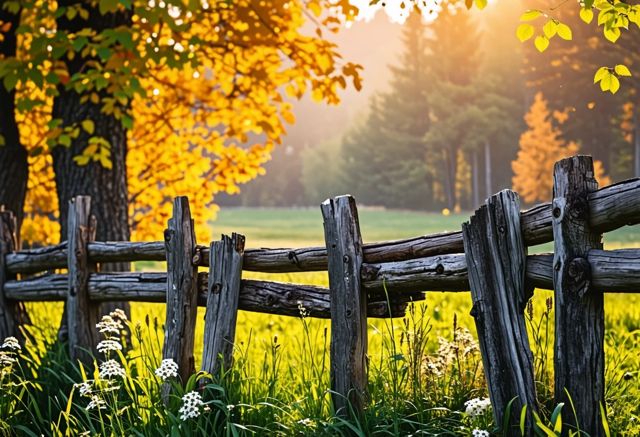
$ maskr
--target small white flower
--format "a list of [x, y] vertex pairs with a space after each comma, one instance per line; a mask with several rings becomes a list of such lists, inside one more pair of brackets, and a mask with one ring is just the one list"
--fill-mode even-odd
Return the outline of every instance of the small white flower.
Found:
[[105, 333], [119, 335], [123, 327], [122, 323], [118, 320], [114, 319], [111, 315], [106, 315], [102, 317], [101, 321], [96, 324], [96, 328], [98, 329], [100, 333]]
[[491, 404], [489, 398], [475, 398], [465, 402], [465, 413], [471, 417], [475, 417], [479, 416], [483, 414], [491, 408]]
[[302, 425], [307, 427], [311, 427], [313, 425], [313, 421], [309, 418], [303, 418], [305, 419], [298, 420], [298, 423]]
[[104, 340], [99, 343], [98, 342], [97, 348], [98, 352], [103, 353], [113, 351], [118, 351], [122, 350], [122, 346], [118, 341], [107, 339], [109, 340]]
[[175, 360], [168, 358], [170, 359], [163, 359], [160, 366], [155, 371], [155, 375], [159, 377], [164, 381], [169, 378], [178, 376], [178, 365], [173, 361]]
[[102, 340], [98, 345], [98, 352], [103, 353], [107, 352], [120, 351], [122, 350], [122, 345], [118, 342], [114, 340]]
[[4, 349], [7, 348], [12, 350], [17, 351], [21, 350], [21, 346], [16, 338], [11, 336], [6, 338], [5, 339], [2, 345], [0, 348]]
[[12, 353], [4, 352], [0, 351], [0, 369], [4, 368], [5, 367], [10, 367], [17, 362], [16, 358], [11, 355], [13, 355]]
[[491, 434], [487, 431], [486, 430], [474, 429], [472, 432], [472, 437], [489, 437], [490, 435]]
[[85, 382], [74, 384], [74, 387], [78, 388], [78, 390], [81, 396], [83, 396], [88, 397], [92, 395], [92, 385], [89, 381], [85, 381]]
[[87, 410], [96, 409], [106, 409], [106, 402], [94, 394], [92, 397], [91, 395], [91, 400], [87, 406], [86, 408]]
[[109, 314], [113, 319], [118, 319], [121, 321], [126, 321], [128, 320], [125, 312], [121, 309], [116, 309]]
[[228, 411], [232, 411], [235, 407], [235, 405], [231, 404], [227, 405], [226, 407]]
[[191, 391], [182, 397], [183, 404], [179, 411], [181, 420], [185, 421], [189, 419], [199, 417], [200, 413], [200, 407], [204, 405], [200, 394], [194, 391]]
[[123, 367], [115, 360], [111, 359], [100, 364], [99, 370], [99, 374], [100, 378], [106, 379], [114, 376], [125, 377], [125, 371]]

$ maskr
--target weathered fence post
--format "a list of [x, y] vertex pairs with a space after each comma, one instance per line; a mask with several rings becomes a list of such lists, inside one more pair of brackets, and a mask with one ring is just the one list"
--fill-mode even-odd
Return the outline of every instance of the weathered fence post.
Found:
[[485, 205], [479, 208], [467, 223], [462, 224], [464, 248], [473, 303], [472, 315], [475, 320], [486, 377], [495, 420], [498, 425], [502, 423], [508, 402], [515, 398], [511, 411], [510, 425], [517, 427], [522, 409], [526, 404], [528, 415], [526, 435], [532, 435], [530, 413], [537, 410], [536, 403], [532, 353], [530, 349], [524, 317], [524, 308], [533, 291], [525, 284], [526, 249], [520, 227], [520, 203], [517, 194], [507, 189], [488, 198]]
[[87, 247], [88, 243], [94, 239], [96, 230], [96, 218], [90, 215], [91, 201], [90, 196], [78, 196], [69, 201], [68, 222], [68, 268], [67, 315], [69, 352], [72, 360], [79, 360], [85, 363], [90, 363], [92, 358], [91, 353], [95, 350], [98, 340], [96, 325], [99, 315], [99, 305], [91, 302], [89, 298], [88, 282], [90, 274], [95, 271], [95, 264], [89, 263]]
[[[566, 402], [562, 418], [571, 425], [579, 424], [580, 428], [593, 437], [605, 435], [600, 414], [600, 404], [605, 408], [604, 395], [604, 320], [603, 291], [594, 289], [591, 283], [590, 265], [587, 259], [590, 249], [602, 249], [602, 235], [589, 229], [589, 209], [588, 196], [590, 192], [597, 190], [598, 185], [595, 179], [592, 158], [587, 156], [577, 156], [557, 162], [554, 171], [553, 206], [554, 266], [553, 279], [555, 294], [555, 345], [554, 354], [555, 376], [555, 402]], [[577, 417], [573, 417], [567, 392], [573, 403]]]
[[189, 203], [187, 197], [176, 197], [173, 203], [173, 215], [164, 234], [167, 263], [167, 283], [165, 333], [163, 352], [163, 359], [172, 359], [179, 365], [179, 375], [185, 383], [189, 377], [195, 370], [193, 351], [194, 347], [194, 335], [197, 312], [197, 267], [193, 262], [196, 243], [193, 220], [191, 218]]
[[4, 289], [4, 285], [8, 280], [15, 279], [15, 275], [11, 275], [7, 272], [5, 264], [5, 256], [10, 253], [14, 252], [17, 248], [16, 229], [16, 219], [12, 212], [3, 210], [0, 206], [0, 341], [7, 337], [12, 336], [21, 339], [21, 333], [19, 329], [20, 324], [27, 319], [25, 310], [22, 303], [8, 301], [5, 297]]
[[341, 196], [324, 201], [321, 207], [324, 220], [324, 229], [327, 252], [330, 290], [331, 334], [330, 354], [331, 364], [330, 373], [333, 404], [336, 413], [345, 416], [350, 415], [350, 406], [357, 417], [362, 415], [366, 399], [367, 373], [367, 297], [362, 288], [360, 272], [363, 261], [362, 243], [356, 206], [354, 198], [350, 196]]
[[205, 323], [202, 369], [217, 377], [221, 370], [227, 370], [231, 365], [232, 361], [240, 290], [245, 239], [243, 235], [233, 233], [231, 237], [223, 235], [221, 241], [212, 242], [210, 246], [208, 288]]

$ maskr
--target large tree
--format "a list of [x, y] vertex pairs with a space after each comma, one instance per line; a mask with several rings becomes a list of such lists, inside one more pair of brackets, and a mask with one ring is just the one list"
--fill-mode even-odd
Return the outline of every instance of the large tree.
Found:
[[413, 13], [402, 30], [403, 51], [394, 65], [390, 66], [391, 78], [389, 91], [371, 98], [368, 117], [364, 123], [351, 130], [345, 137], [342, 144], [342, 163], [346, 186], [361, 201], [367, 204], [383, 205], [387, 207], [421, 209], [433, 207], [432, 179], [424, 148], [423, 136], [429, 128], [428, 79], [428, 62], [426, 48], [426, 28], [419, 13]]
[[[16, 214], [18, 235], [23, 218], [24, 203], [27, 189], [28, 169], [27, 150], [21, 142], [17, 122], [15, 116], [15, 91], [10, 83], [4, 83], [5, 86], [0, 86], [0, 204]], [[5, 7], [6, 0], [0, 0], [0, 45], [0, 60], [16, 57], [17, 39], [16, 30], [19, 24], [19, 8], [10, 8]]]
[[[220, 191], [237, 192], [238, 185], [258, 176], [274, 145], [281, 141], [285, 122], [293, 122], [290, 105], [283, 97], [283, 90], [295, 99], [310, 91], [317, 99], [337, 104], [339, 91], [351, 77], [359, 87], [358, 66], [340, 60], [335, 45], [324, 38], [323, 32], [337, 29], [337, 21], [353, 19], [354, 9], [346, 2], [237, 2], [231, 7], [225, 2], [135, 2], [102, 0], [87, 2], [20, 2], [25, 7], [18, 37], [22, 42], [16, 57], [0, 60], [0, 74], [10, 89], [18, 88], [18, 118], [40, 113], [39, 123], [22, 123], [19, 127], [27, 148], [33, 155], [30, 188], [49, 187], [53, 178], [60, 199], [28, 195], [26, 208], [32, 218], [28, 236], [32, 242], [48, 240], [50, 232], [37, 232], [51, 222], [51, 204], [59, 204], [63, 226], [66, 202], [72, 194], [102, 192], [94, 201], [101, 224], [97, 238], [126, 238], [129, 227], [135, 239], [158, 239], [171, 212], [171, 196], [189, 193], [200, 239], [208, 239], [213, 196]], [[101, 228], [116, 219], [112, 229]]]

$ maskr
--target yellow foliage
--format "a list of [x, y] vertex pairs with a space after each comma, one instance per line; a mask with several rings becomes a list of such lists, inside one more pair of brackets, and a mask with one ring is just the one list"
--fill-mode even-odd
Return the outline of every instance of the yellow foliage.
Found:
[[[133, 126], [128, 132], [127, 167], [130, 221], [133, 240], [159, 240], [171, 212], [171, 201], [174, 196], [185, 195], [189, 196], [199, 241], [204, 242], [211, 238], [208, 221], [215, 217], [214, 197], [218, 192], [238, 193], [241, 185], [264, 173], [263, 164], [270, 159], [272, 148], [281, 142], [286, 123], [295, 122], [290, 103], [285, 101], [283, 93], [300, 98], [308, 90], [319, 100], [332, 104], [339, 103], [338, 89], [344, 88], [348, 76], [359, 86], [358, 66], [348, 63], [337, 65], [339, 55], [334, 44], [322, 38], [319, 23], [317, 35], [306, 35], [309, 27], [304, 3], [280, 0], [234, 2], [232, 8], [222, 1], [200, 15], [187, 31], [178, 31], [175, 26], [163, 26], [134, 16], [140, 59], [145, 59], [144, 76], [136, 77], [145, 94], [136, 95], [130, 103]], [[56, 215], [57, 207], [49, 149], [31, 159], [27, 214], [22, 234], [25, 242], [49, 243], [57, 239]], [[19, 115], [22, 140], [30, 152], [42, 146], [51, 132], [46, 128], [51, 112], [51, 100], [39, 110], [40, 118], [36, 121], [30, 113]], [[117, 71], [124, 66], [132, 67], [138, 61], [120, 53], [107, 61], [102, 75], [111, 94], [129, 85]], [[149, 40], [190, 60], [179, 68], [170, 68], [166, 62], [155, 63], [146, 55], [151, 46]], [[102, 101], [103, 111], [121, 118], [123, 102], [107, 95]], [[87, 147], [75, 162], [91, 165], [100, 148]], [[312, 1], [312, 13], [317, 16], [330, 9], [331, 1]], [[353, 11], [346, 1], [341, 1], [342, 12], [352, 17]], [[175, 20], [188, 20], [190, 16], [182, 15]], [[18, 89], [22, 93], [30, 93], [32, 89]]]
[[[513, 187], [525, 202], [529, 203], [549, 201], [552, 197], [553, 179], [553, 172], [555, 161], [578, 154], [579, 146], [574, 142], [567, 142], [561, 138], [562, 133], [552, 122], [552, 117], [548, 105], [541, 92], [537, 92], [529, 112], [524, 116], [529, 129], [520, 136], [520, 147], [516, 160], [512, 162], [512, 168], [514, 172]], [[594, 165], [595, 175], [601, 186], [608, 185], [611, 181], [605, 174], [602, 162], [595, 160]]]

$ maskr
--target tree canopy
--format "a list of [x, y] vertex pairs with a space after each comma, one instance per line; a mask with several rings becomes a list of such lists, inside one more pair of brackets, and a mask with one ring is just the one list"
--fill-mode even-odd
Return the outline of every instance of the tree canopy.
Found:
[[[317, 100], [333, 104], [339, 102], [339, 90], [351, 83], [360, 88], [359, 65], [342, 61], [335, 45], [324, 38], [324, 32], [336, 31], [342, 21], [353, 19], [356, 10], [346, 0], [338, 3], [325, 1], [290, 2], [286, 1], [238, 2], [95, 0], [86, 5], [82, 2], [29, 1], [3, 1], [2, 8], [20, 16], [19, 27], [0, 22], [2, 33], [14, 32], [19, 42], [17, 55], [0, 59], [0, 78], [7, 90], [16, 90], [16, 106], [21, 142], [28, 151], [30, 168], [24, 235], [25, 240], [46, 242], [54, 238], [57, 201], [52, 190], [53, 180], [51, 149], [70, 146], [80, 135], [86, 137], [83, 150], [73, 158], [78, 166], [99, 165], [108, 169], [112, 164], [112, 146], [106, 138], [95, 134], [97, 120], [86, 119], [70, 125], [52, 116], [52, 101], [62, 90], [77, 92], [82, 101], [100, 105], [102, 113], [117, 118], [127, 130], [128, 142], [127, 166], [130, 225], [135, 239], [156, 238], [170, 213], [168, 198], [189, 192], [196, 220], [203, 222], [210, 218], [209, 207], [216, 192], [237, 192], [239, 185], [257, 176], [294, 117], [287, 97], [297, 98], [308, 92]], [[132, 24], [98, 28], [93, 25], [102, 15], [130, 13]], [[69, 71], [69, 62], [80, 57], [87, 61], [76, 71]], [[62, 18], [72, 24], [63, 30], [58, 24]]]

